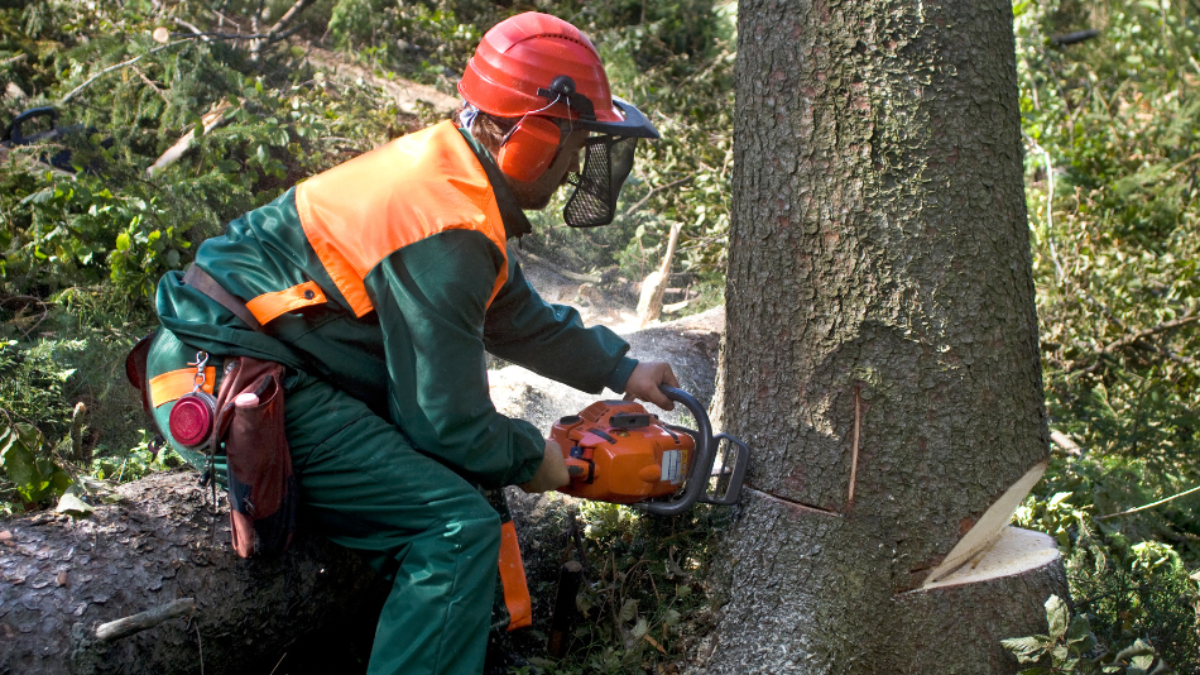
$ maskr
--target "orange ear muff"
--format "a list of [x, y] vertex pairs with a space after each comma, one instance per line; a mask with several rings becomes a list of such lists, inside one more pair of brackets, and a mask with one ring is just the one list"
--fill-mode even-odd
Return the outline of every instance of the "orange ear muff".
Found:
[[514, 127], [501, 147], [497, 159], [497, 163], [502, 172], [519, 181], [530, 182], [540, 177], [550, 165], [557, 154], [561, 137], [558, 125], [546, 118], [529, 116], [524, 118]]

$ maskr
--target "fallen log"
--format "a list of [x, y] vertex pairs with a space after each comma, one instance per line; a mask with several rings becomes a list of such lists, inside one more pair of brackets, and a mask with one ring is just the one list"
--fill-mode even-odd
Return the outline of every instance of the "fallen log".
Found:
[[374, 574], [355, 554], [301, 532], [289, 553], [275, 560], [242, 561], [229, 550], [228, 515], [212, 511], [211, 498], [197, 485], [195, 472], [183, 471], [156, 475], [118, 488], [122, 503], [97, 506], [91, 518], [79, 520], [44, 513], [0, 524], [10, 535], [0, 542], [0, 673], [35, 675], [127, 673], [267, 673], [280, 655], [322, 627], [345, 621], [368, 605]]
[[[211, 493], [199, 487], [191, 470], [157, 474], [117, 488], [120, 503], [96, 505], [91, 517], [80, 519], [48, 512], [0, 522], [0, 675], [202, 673], [228, 675], [269, 673], [287, 657], [278, 673], [354, 673], [365, 666], [350, 659], [332, 664], [319, 658], [347, 636], [366, 641], [361, 653], [365, 656], [386, 585], [353, 553], [301, 530], [287, 554], [275, 559], [240, 560], [230, 551], [228, 517], [222, 494], [214, 512]], [[534, 603], [535, 628], [499, 636], [494, 648], [544, 658], [556, 584], [575, 506], [573, 500], [553, 494], [534, 496], [509, 488], [509, 501], [518, 530]], [[672, 361], [682, 384], [705, 402], [712, 396], [716, 352], [724, 311], [717, 310], [626, 336], [637, 358]], [[512, 366], [492, 373], [493, 398], [504, 413], [528, 419], [545, 430], [558, 417], [576, 412], [596, 398]], [[687, 424], [678, 411], [663, 418]]]

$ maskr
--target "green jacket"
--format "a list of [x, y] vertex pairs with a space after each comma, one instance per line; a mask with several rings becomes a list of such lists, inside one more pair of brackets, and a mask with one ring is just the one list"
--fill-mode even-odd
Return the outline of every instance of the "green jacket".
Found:
[[443, 461], [469, 479], [491, 488], [530, 480], [543, 457], [544, 438], [532, 424], [500, 415], [490, 401], [484, 351], [581, 390], [598, 393], [606, 386], [620, 393], [637, 362], [625, 356], [629, 345], [605, 327], [584, 328], [576, 310], [542, 301], [507, 254], [505, 240], [530, 232], [530, 226], [486, 152], [448, 122], [402, 138], [304, 182], [271, 203], [230, 222], [226, 234], [203, 242], [194, 262], [246, 305], [266, 329], [257, 333], [211, 298], [184, 284], [180, 273], [170, 273], [158, 284], [157, 309], [162, 324], [187, 344], [215, 355], [245, 355], [274, 360], [326, 379], [396, 425], [416, 448]]

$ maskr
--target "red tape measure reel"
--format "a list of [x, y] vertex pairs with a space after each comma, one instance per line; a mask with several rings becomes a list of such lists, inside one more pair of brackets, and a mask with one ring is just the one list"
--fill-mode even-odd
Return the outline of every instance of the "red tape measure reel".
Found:
[[193, 448], [207, 444], [211, 438], [215, 422], [217, 402], [216, 398], [203, 390], [206, 378], [205, 367], [209, 358], [207, 352], [198, 352], [196, 359], [197, 372], [194, 379], [193, 390], [176, 401], [169, 415], [168, 422], [169, 431], [174, 440], [185, 447]]

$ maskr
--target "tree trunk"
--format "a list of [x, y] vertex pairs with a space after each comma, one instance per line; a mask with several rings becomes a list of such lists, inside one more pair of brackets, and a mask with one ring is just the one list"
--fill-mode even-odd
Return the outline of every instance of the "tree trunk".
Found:
[[[287, 651], [304, 647], [306, 637], [324, 627], [352, 624], [373, 602], [375, 575], [355, 554], [302, 532], [286, 555], [276, 559], [241, 560], [230, 551], [227, 509], [214, 516], [192, 471], [156, 475], [119, 488], [123, 503], [97, 507], [90, 518], [73, 522], [69, 517], [44, 514], [0, 524], [13, 538], [0, 543], [0, 672], [27, 675], [123, 673], [127, 675], [173, 673], [267, 674]], [[194, 615], [169, 620], [135, 634], [106, 642], [95, 637], [98, 625], [157, 608], [186, 597], [195, 598]]]
[[[1049, 593], [1067, 593], [1061, 562], [1046, 538], [1028, 537], [1029, 557], [999, 542], [1018, 536], [1003, 526], [1043, 469], [1048, 450], [1023, 183], [1011, 5], [1007, 0], [864, 0], [860, 2], [752, 0], [740, 4], [734, 180], [722, 401], [722, 426], [749, 443], [754, 452], [743, 514], [726, 538], [719, 581], [727, 600], [705, 673], [996, 673], [1016, 670], [998, 640], [1045, 630], [1042, 603]], [[999, 571], [982, 577], [969, 572], [982, 565]]]

